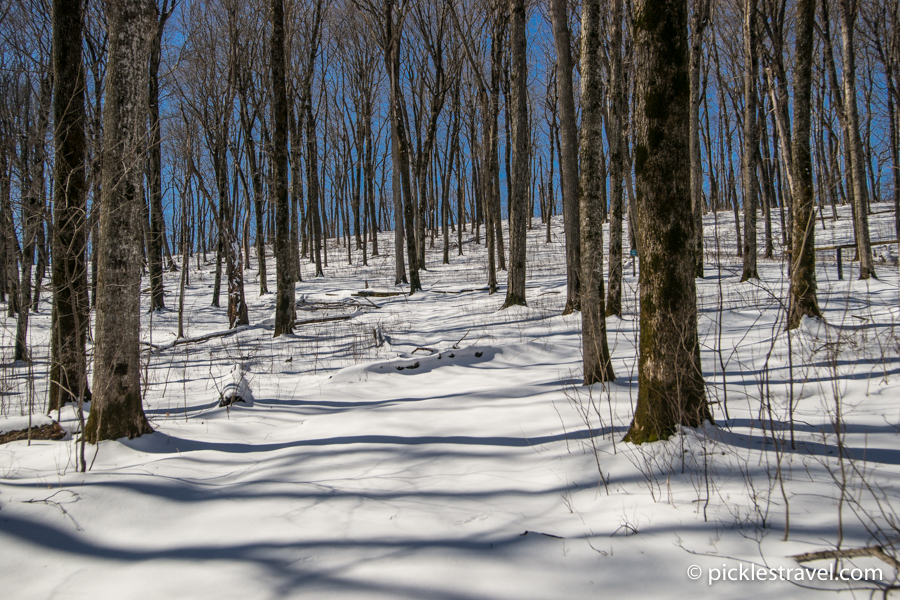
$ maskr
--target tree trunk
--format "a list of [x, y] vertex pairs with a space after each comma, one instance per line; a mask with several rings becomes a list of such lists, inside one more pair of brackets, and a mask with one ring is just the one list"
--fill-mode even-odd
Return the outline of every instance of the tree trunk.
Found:
[[758, 204], [757, 193], [757, 152], [758, 148], [757, 105], [758, 54], [757, 43], [757, 0], [744, 0], [744, 56], [745, 60], [744, 71], [744, 104], [742, 176], [744, 219], [743, 270], [741, 282], [751, 279], [759, 279], [757, 268], [757, 208]]
[[640, 443], [664, 439], [675, 433], [677, 425], [696, 427], [711, 418], [705, 395], [698, 337], [693, 238], [694, 226], [690, 186], [690, 142], [689, 57], [687, 34], [687, 3], [664, 0], [637, 0], [635, 7], [634, 27], [636, 76], [635, 149], [637, 240], [641, 261], [640, 280], [640, 345], [638, 375], [638, 399], [633, 421], [625, 441]]
[[318, 148], [315, 119], [312, 109], [312, 98], [305, 91], [303, 101], [305, 113], [304, 119], [306, 126], [307, 156], [306, 160], [307, 172], [307, 207], [311, 228], [312, 253], [315, 263], [315, 277], [324, 277], [322, 257], [323, 233], [322, 217], [320, 213], [318, 159]]
[[604, 300], [602, 215], [600, 206], [605, 180], [602, 176], [600, 166], [602, 162], [602, 115], [603, 107], [600, 28], [600, 0], [584, 0], [582, 11], [582, 35], [581, 44], [582, 76], [581, 181], [582, 195], [580, 205], [580, 235], [582, 274], [582, 344], [584, 385], [590, 385], [599, 381], [609, 381], [615, 378], [610, 359], [606, 331]]
[[849, 177], [853, 190], [854, 203], [853, 208], [856, 215], [856, 235], [860, 266], [860, 280], [877, 277], [875, 273], [868, 222], [868, 194], [856, 96], [854, 29], [859, 6], [858, 0], [839, 0], [841, 19], [841, 30], [843, 61], [843, 79], [844, 105], [846, 129], [849, 137], [850, 170]]
[[793, 329], [798, 327], [803, 316], [822, 318], [822, 314], [817, 303], [815, 269], [815, 220], [811, 144], [810, 140], [812, 103], [811, 98], [813, 51], [813, 38], [816, 0], [799, 0], [797, 10], [795, 53], [794, 95], [792, 149], [792, 163], [794, 168], [792, 197], [793, 223], [791, 262], [791, 292], [788, 328]]
[[691, 24], [690, 77], [690, 149], [691, 171], [691, 191], [695, 228], [694, 244], [695, 252], [695, 276], [700, 278], [704, 277], [703, 256], [703, 230], [702, 189], [703, 185], [700, 134], [700, 107], [706, 90], [701, 85], [701, 76], [703, 49], [703, 33], [708, 23], [710, 0], [694, 0]]
[[558, 70], [557, 74], [560, 128], [561, 173], [563, 190], [563, 209], [566, 241], [567, 297], [563, 315], [580, 309], [581, 287], [580, 276], [581, 270], [579, 216], [579, 196], [577, 127], [574, 100], [570, 33], [568, 23], [567, 1], [563, 0], [551, 0], [551, 16], [557, 55]]
[[511, 27], [509, 36], [511, 63], [511, 89], [510, 114], [506, 119], [511, 122], [512, 170], [508, 175], [511, 180], [511, 193], [508, 199], [510, 249], [507, 294], [503, 307], [526, 304], [526, 216], [530, 183], [529, 152], [530, 134], [528, 124], [526, 13], [524, 0], [510, 0]]
[[253, 122], [250, 118], [246, 89], [249, 73], [241, 77], [239, 86], [240, 114], [244, 135], [253, 191], [253, 200], [256, 226], [255, 237], [255, 248], [257, 256], [258, 275], [260, 286], [260, 295], [268, 294], [267, 280], [264, 230], [265, 216], [265, 201], [262, 180], [257, 159], [255, 142], [253, 138]]
[[[404, 123], [402, 90], [400, 79], [400, 57], [401, 27], [394, 21], [392, 0], [387, 0], [385, 17], [388, 30], [386, 44], [386, 67], [388, 71], [390, 87], [390, 108], [394, 147], [394, 170], [400, 174], [394, 182], [399, 184], [399, 188], [403, 220], [405, 227], [410, 290], [410, 295], [422, 289], [419, 278], [413, 207], [415, 200], [411, 192], [409, 146]], [[397, 204], [395, 195], [395, 211], [400, 208]]]
[[103, 179], [100, 224], [98, 290], [94, 361], [93, 400], [88, 421], [85, 426], [85, 438], [91, 443], [123, 437], [133, 438], [152, 431], [143, 411], [140, 378], [140, 290], [142, 170], [134, 168], [145, 150], [142, 140], [147, 109], [147, 64], [154, 13], [153, 4], [148, 0], [122, 0], [106, 4], [110, 42], [104, 113]]
[[284, 0], [272, 0], [271, 5], [273, 27], [270, 52], [272, 85], [272, 132], [272, 178], [271, 189], [272, 199], [270, 203], [274, 206], [276, 223], [275, 252], [277, 276], [276, 309], [274, 331], [274, 337], [293, 332], [293, 323], [295, 319], [295, 301], [294, 297], [295, 279], [292, 267], [292, 246], [290, 238], [290, 208], [288, 202], [288, 126], [285, 61]]
[[610, 107], [606, 125], [610, 151], [610, 199], [609, 222], [610, 237], [609, 248], [609, 286], [605, 312], [606, 316], [621, 316], [622, 307], [623, 243], [624, 194], [623, 179], [625, 161], [624, 156], [624, 139], [626, 102], [622, 60], [622, 21], [623, 15], [622, 0], [613, 0], [611, 8], [609, 37]]
[[53, 271], [52, 269], [53, 307], [51, 330], [51, 345], [49, 411], [57, 409], [66, 403], [88, 400], [85, 350], [89, 318], [86, 261], [87, 209], [85, 171], [85, 90], [82, 57], [83, 5], [80, 0], [55, 0], [53, 9], [54, 59], [54, 116], [55, 130]]
[[150, 221], [148, 240], [148, 261], [150, 277], [150, 311], [165, 309], [164, 299], [162, 254], [165, 229], [162, 202], [162, 177], [161, 134], [159, 100], [159, 85], [158, 74], [160, 62], [162, 34], [166, 23], [174, 7], [169, 7], [169, 0], [163, 0], [162, 8], [157, 10], [157, 17], [150, 45], [148, 99], [149, 111], [150, 141], [148, 167], [148, 177]]

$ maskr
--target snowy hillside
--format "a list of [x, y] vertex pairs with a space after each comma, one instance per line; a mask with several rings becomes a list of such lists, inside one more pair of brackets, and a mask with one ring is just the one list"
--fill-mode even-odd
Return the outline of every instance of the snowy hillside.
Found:
[[[538, 219], [528, 237], [528, 307], [500, 311], [505, 293], [488, 296], [484, 249], [466, 231], [462, 258], [453, 247], [450, 265], [441, 265], [440, 235], [422, 276], [425, 292], [411, 296], [359, 296], [360, 291], [394, 291], [392, 256], [372, 257], [368, 267], [329, 240], [327, 277], [313, 281], [304, 261], [295, 335], [272, 340], [274, 295], [259, 296], [254, 260], [244, 275], [251, 326], [228, 334], [226, 308], [210, 307], [214, 263], [193, 268], [185, 301], [185, 340], [176, 342], [178, 273], [166, 273], [167, 311], [144, 316], [146, 411], [155, 434], [87, 447], [88, 473], [75, 472], [78, 422], [71, 406], [56, 415], [68, 433], [63, 441], [18, 441], [0, 446], [0, 586], [3, 598], [240, 598], [393, 598], [468, 599], [818, 597], [825, 588], [867, 599], [874, 590], [898, 584], [896, 569], [875, 557], [803, 563], [790, 557], [806, 552], [883, 545], [888, 556], [898, 557], [900, 528], [900, 321], [896, 245], [875, 246], [878, 280], [857, 281], [850, 251], [843, 258], [844, 280], [838, 280], [834, 251], [818, 253], [819, 300], [828, 324], [806, 321], [800, 331], [785, 334], [786, 265], [776, 244], [776, 260], [759, 259], [761, 281], [741, 284], [731, 214], [706, 215], [706, 279], [698, 280], [701, 356], [716, 425], [640, 448], [622, 442], [636, 399], [637, 280], [627, 258], [623, 317], [608, 320], [615, 384], [581, 387], [580, 315], [562, 316], [566, 284], [561, 222], [554, 222], [553, 242], [547, 245]], [[50, 306], [47, 292], [31, 322], [32, 365], [11, 363], [14, 319], [1, 321], [0, 431], [23, 427], [30, 407], [41, 416], [46, 398]], [[236, 363], [242, 363], [255, 400], [251, 406], [218, 407], [219, 395]], [[852, 242], [849, 212], [841, 208], [842, 219], [817, 223], [817, 246]], [[872, 215], [872, 240], [893, 239], [892, 214]], [[843, 569], [858, 568], [862, 581], [829, 581]], [[384, 233], [379, 247], [392, 248], [392, 233]]]

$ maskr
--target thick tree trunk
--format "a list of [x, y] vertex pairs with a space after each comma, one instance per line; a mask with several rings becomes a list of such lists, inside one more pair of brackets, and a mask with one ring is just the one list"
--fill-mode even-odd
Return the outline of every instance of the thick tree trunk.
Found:
[[56, 88], [54, 96], [55, 150], [54, 173], [54, 221], [52, 282], [53, 286], [53, 308], [51, 328], [51, 345], [49, 410], [53, 411], [66, 403], [88, 400], [85, 350], [89, 318], [86, 261], [86, 240], [87, 236], [85, 162], [85, 90], [82, 57], [83, 5], [80, 0], [55, 0], [53, 10], [54, 55], [53, 60], [54, 80]]
[[563, 209], [566, 243], [567, 289], [567, 298], [563, 314], [569, 314], [576, 310], [580, 310], [581, 286], [580, 276], [581, 272], [579, 214], [578, 143], [573, 84], [571, 49], [571, 36], [569, 31], [567, 2], [563, 0], [551, 0], [551, 17], [556, 48], [558, 71], [557, 75], [560, 125], [560, 140], [561, 172], [564, 205]]
[[711, 418], [705, 395], [698, 338], [693, 239], [694, 223], [690, 192], [689, 65], [687, 30], [687, 1], [639, 0], [635, 4], [636, 128], [635, 158], [637, 227], [640, 231], [637, 241], [641, 260], [640, 281], [640, 345], [637, 407], [626, 441], [641, 443], [664, 439], [675, 433], [677, 425], [696, 427]]
[[590, 385], [599, 381], [609, 381], [615, 378], [611, 363], [607, 340], [604, 302], [602, 212], [600, 206], [605, 180], [601, 175], [602, 151], [602, 121], [603, 103], [601, 67], [600, 0], [584, 0], [582, 10], [582, 35], [581, 46], [582, 76], [581, 181], [582, 195], [580, 203], [580, 235], [582, 274], [582, 344], [584, 385]]
[[153, 4], [148, 0], [123, 0], [106, 4], [110, 44], [106, 85], [104, 124], [103, 178], [100, 223], [98, 290], [94, 364], [93, 399], [84, 435], [90, 443], [123, 437], [133, 438], [152, 431], [143, 411], [140, 378], [140, 289], [142, 173], [136, 166], [145, 150], [142, 140], [147, 109], [147, 64], [154, 12]]
[[510, 245], [507, 296], [503, 306], [526, 305], [526, 216], [530, 183], [529, 147], [530, 135], [528, 124], [526, 25], [526, 12], [524, 0], [510, 0], [511, 29], [509, 34], [511, 62], [511, 114], [506, 118], [511, 122], [512, 170], [509, 174], [511, 181], [511, 194], [508, 199], [509, 213], [509, 235]]

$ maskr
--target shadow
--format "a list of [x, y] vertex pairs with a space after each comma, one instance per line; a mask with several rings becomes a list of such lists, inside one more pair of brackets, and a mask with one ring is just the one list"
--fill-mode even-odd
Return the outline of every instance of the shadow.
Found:
[[[144, 550], [129, 546], [114, 546], [93, 541], [84, 535], [74, 535], [67, 531], [33, 520], [5, 515], [0, 521], [0, 533], [5, 534], [14, 543], [27, 543], [39, 546], [45, 552], [80, 558], [109, 561], [113, 567], [128, 567], [151, 561], [170, 561], [204, 563], [222, 563], [221, 568], [236, 563], [252, 564], [262, 568], [281, 597], [293, 597], [301, 590], [318, 590], [339, 597], [347, 594], [380, 592], [386, 596], [397, 598], [427, 598], [437, 600], [475, 600], [481, 596], [465, 592], [449, 590], [438, 582], [431, 586], [395, 580], [389, 584], [352, 577], [354, 562], [361, 564], [378, 559], [390, 559], [397, 555], [434, 552], [441, 556], [451, 553], [461, 556], [482, 556], [512, 553], [517, 545], [533, 543], [541, 537], [510, 534], [477, 540], [445, 538], [441, 539], [417, 539], [411, 538], [388, 540], [350, 539], [313, 541], [250, 543], [226, 545], [189, 545], [153, 550]], [[311, 553], [321, 554], [330, 552], [339, 553], [343, 557], [354, 551], [358, 557], [336, 569], [324, 569], [315, 561], [308, 563], [301, 558]], [[285, 560], [284, 556], [298, 556], [301, 560]]]
[[[736, 449], [754, 449], [762, 451], [774, 451], [778, 450], [784, 453], [800, 456], [837, 457], [839, 450], [837, 445], [822, 442], [806, 441], [797, 441], [795, 450], [791, 448], [788, 441], [776, 448], [771, 435], [764, 435], [744, 434], [719, 428], [718, 440]], [[885, 448], [857, 447], [844, 445], [843, 449], [844, 457], [850, 460], [887, 465], [900, 465], [900, 450]], [[896, 433], [896, 429], [892, 428], [892, 433]], [[778, 432], [784, 434], [785, 430]], [[762, 431], [761, 427], [756, 430]]]
[[121, 444], [141, 452], [151, 454], [172, 454], [199, 451], [210, 451], [236, 454], [277, 451], [290, 448], [343, 446], [357, 444], [404, 446], [449, 445], [516, 448], [532, 447], [564, 441], [574, 441], [626, 431], [626, 426], [590, 430], [586, 429], [559, 434], [531, 437], [511, 437], [501, 436], [487, 437], [465, 436], [411, 436], [377, 435], [342, 436], [266, 444], [252, 444], [237, 442], [213, 442], [189, 439], [155, 433], [130, 440], [121, 440]]

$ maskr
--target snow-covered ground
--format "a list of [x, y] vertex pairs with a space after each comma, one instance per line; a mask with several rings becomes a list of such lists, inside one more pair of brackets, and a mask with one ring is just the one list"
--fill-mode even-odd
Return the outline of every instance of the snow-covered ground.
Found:
[[[487, 295], [484, 251], [466, 231], [463, 258], [453, 246], [450, 265], [441, 265], [440, 235], [422, 277], [426, 292], [408, 296], [359, 297], [360, 290], [394, 291], [392, 256], [371, 257], [367, 267], [330, 241], [325, 279], [312, 280], [307, 262], [298, 289], [297, 334], [272, 340], [274, 297], [259, 296], [255, 262], [245, 274], [251, 325], [227, 336], [200, 338], [227, 329], [226, 308], [210, 307], [215, 256], [198, 271], [195, 259], [186, 296], [185, 343], [175, 344], [178, 273], [166, 273], [167, 311], [144, 316], [146, 412], [155, 434], [87, 447], [88, 473], [76, 472], [77, 420], [71, 406], [56, 416], [70, 433], [65, 440], [0, 445], [0, 590], [3, 598], [436, 598], [686, 598], [813, 597], [826, 588], [869, 598], [871, 590], [899, 583], [894, 568], [871, 557], [844, 561], [836, 568], [880, 568], [859, 582], [824, 581], [831, 572], [805, 570], [790, 556], [805, 552], [889, 543], [900, 537], [900, 316], [895, 246], [876, 246], [878, 280], [858, 281], [847, 251], [839, 281], [833, 252], [819, 253], [819, 296], [828, 324], [808, 321], [789, 337], [784, 331], [787, 286], [780, 245], [773, 260], [759, 259], [761, 280], [741, 284], [731, 213], [706, 215], [706, 278], [698, 280], [701, 356], [717, 425], [639, 448], [622, 442], [636, 399], [636, 279], [626, 261], [624, 315], [607, 321], [617, 381], [609, 386], [580, 386], [580, 316], [560, 316], [566, 293], [561, 222], [554, 221], [553, 242], [547, 245], [538, 219], [528, 238], [528, 307], [499, 311], [506, 294]], [[11, 363], [15, 321], [4, 317], [0, 331], [0, 431], [21, 427], [29, 408], [44, 413], [50, 308], [46, 292], [38, 314], [31, 317], [32, 365]], [[236, 363], [243, 363], [255, 400], [251, 407], [218, 408], [219, 394]], [[840, 220], [818, 223], [818, 246], [851, 241], [849, 213], [842, 207]], [[873, 240], [893, 239], [892, 214], [872, 215]], [[392, 233], [380, 237], [380, 249], [392, 247]], [[808, 563], [809, 567], [831, 569], [834, 561]]]

